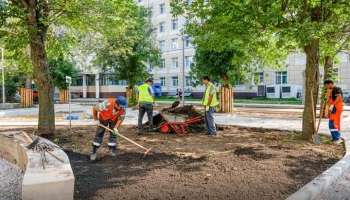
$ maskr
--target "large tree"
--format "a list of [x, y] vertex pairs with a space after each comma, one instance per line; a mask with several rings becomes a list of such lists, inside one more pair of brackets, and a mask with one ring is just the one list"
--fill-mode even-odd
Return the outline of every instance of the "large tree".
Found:
[[[189, 6], [180, 0], [172, 0], [172, 4], [175, 14], [181, 14], [186, 13], [192, 18], [200, 18], [205, 20], [203, 24], [197, 24], [192, 27], [198, 35], [202, 36], [208, 34], [215, 38], [212, 44], [221, 45], [239, 39], [248, 46], [254, 49], [265, 48], [258, 43], [262, 39], [271, 35], [276, 38], [278, 44], [274, 52], [291, 50], [298, 48], [304, 51], [306, 55], [305, 106], [303, 115], [302, 136], [308, 140], [315, 131], [315, 126], [312, 113], [315, 109], [315, 105], [312, 106], [312, 102], [317, 102], [318, 87], [320, 82], [319, 75], [320, 49], [320, 39], [326, 36], [329, 36], [340, 31], [338, 26], [334, 26], [334, 19], [343, 20], [347, 19], [350, 13], [350, 2], [347, 0], [297, 0], [293, 1], [285, 0], [266, 1], [246, 0], [230, 1], [232, 0], [199, 0], [195, 1]], [[256, 57], [264, 58], [257, 53]], [[279, 59], [286, 59], [282, 57]]]
[[155, 39], [155, 30], [148, 21], [148, 9], [141, 7], [135, 7], [135, 11], [128, 16], [134, 23], [125, 30], [126, 35], [132, 39], [127, 43], [131, 48], [121, 52], [120, 49], [124, 49], [124, 44], [120, 43], [121, 38], [117, 35], [114, 34], [106, 35], [102, 38], [103, 45], [100, 45], [96, 50], [96, 58], [95, 63], [102, 67], [102, 71], [106, 71], [113, 72], [111, 78], [119, 80], [126, 80], [128, 84], [128, 89], [133, 89], [137, 83], [144, 81], [151, 76], [148, 71], [147, 64], [150, 64], [156, 67], [161, 64], [161, 54]]
[[[55, 129], [54, 106], [54, 90], [53, 83], [49, 68], [47, 55], [46, 42], [49, 36], [48, 32], [53, 26], [64, 25], [70, 28], [80, 30], [98, 29], [100, 24], [107, 26], [111, 29], [118, 29], [119, 33], [123, 33], [123, 26], [127, 26], [130, 21], [121, 17], [130, 11], [129, 5], [134, 5], [133, 0], [116, 0], [94, 1], [84, 0], [80, 1], [68, 0], [57, 0], [53, 1], [39, 0], [9, 0], [7, 1], [1, 1], [0, 8], [0, 23], [2, 35], [7, 36], [8, 40], [23, 46], [29, 45], [31, 61], [33, 66], [34, 78], [38, 91], [40, 101], [39, 104], [39, 112], [38, 133], [48, 135], [53, 134]], [[108, 28], [103, 30], [108, 33]], [[20, 30], [18, 32], [12, 30]]]

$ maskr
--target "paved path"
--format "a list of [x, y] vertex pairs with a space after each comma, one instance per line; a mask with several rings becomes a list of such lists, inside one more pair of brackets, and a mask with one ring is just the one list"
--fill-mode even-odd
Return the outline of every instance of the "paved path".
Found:
[[[215, 123], [222, 125], [232, 125], [248, 127], [255, 127], [267, 129], [274, 129], [295, 131], [301, 131], [302, 127], [302, 119], [298, 118], [276, 118], [256, 116], [247, 116], [216, 113], [215, 116]], [[317, 199], [322, 200], [350, 199], [350, 169], [344, 175], [331, 185], [331, 187], [322, 193]], [[29, 108], [27, 109], [19, 109], [5, 110], [0, 113], [0, 118], [20, 116], [38, 115], [38, 108]], [[0, 126], [33, 126], [37, 125], [37, 121], [33, 120], [10, 121], [0, 120]], [[350, 139], [350, 117], [347, 116], [342, 118], [342, 136], [347, 139]], [[137, 123], [138, 111], [128, 110], [126, 119], [123, 124], [136, 125]], [[91, 106], [76, 104], [72, 104], [71, 111], [83, 112], [87, 114], [92, 114]], [[93, 125], [93, 119], [88, 119], [86, 120], [72, 120], [72, 125]], [[320, 128], [320, 133], [327, 134], [329, 135], [328, 124], [328, 120], [323, 119]], [[55, 104], [55, 112], [68, 112], [68, 104]], [[70, 121], [58, 121], [55, 125], [68, 125]], [[288, 111], [296, 111], [293, 107]], [[143, 121], [147, 121], [146, 116]], [[274, 110], [276, 111], [281, 109], [279, 108]], [[260, 109], [262, 112], [266, 109]], [[270, 108], [265, 110], [271, 110]], [[302, 110], [298, 111], [302, 113]]]

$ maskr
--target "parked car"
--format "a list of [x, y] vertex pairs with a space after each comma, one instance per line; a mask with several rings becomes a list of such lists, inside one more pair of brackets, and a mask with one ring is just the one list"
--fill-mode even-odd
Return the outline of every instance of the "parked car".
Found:
[[344, 92], [343, 95], [344, 97], [343, 102], [346, 103], [350, 103], [350, 92]]

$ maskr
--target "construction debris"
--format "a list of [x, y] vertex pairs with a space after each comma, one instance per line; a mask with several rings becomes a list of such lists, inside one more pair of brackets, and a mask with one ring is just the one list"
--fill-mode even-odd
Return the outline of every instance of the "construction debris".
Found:
[[32, 149], [34, 153], [39, 153], [41, 157], [41, 163], [44, 169], [45, 169], [45, 163], [49, 163], [46, 157], [46, 153], [50, 154], [53, 157], [63, 163], [64, 163], [64, 161], [56, 156], [52, 153], [50, 152], [54, 151], [55, 148], [60, 149], [57, 145], [52, 144], [54, 143], [48, 142], [48, 141], [33, 134], [33, 133], [28, 136], [24, 131], [23, 134], [28, 140], [30, 142], [27, 148]]

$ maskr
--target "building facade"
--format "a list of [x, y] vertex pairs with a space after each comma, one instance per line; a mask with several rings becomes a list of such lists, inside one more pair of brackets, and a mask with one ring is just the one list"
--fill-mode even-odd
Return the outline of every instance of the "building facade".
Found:
[[[190, 66], [193, 61], [195, 50], [191, 44], [191, 39], [181, 34], [188, 20], [185, 15], [174, 18], [171, 14], [170, 0], [135, 0], [138, 5], [149, 9], [150, 15], [149, 20], [152, 25], [157, 28], [157, 42], [162, 53], [162, 65], [155, 67], [149, 64], [148, 65], [149, 72], [153, 75], [154, 83], [159, 83], [162, 87], [162, 93], [165, 95], [170, 92], [175, 92], [179, 88], [185, 87], [185, 92], [191, 92], [193, 97], [201, 97], [204, 90], [204, 86], [192, 87], [188, 74], [190, 70]], [[286, 66], [281, 69], [275, 69], [265, 68], [264, 71], [258, 71], [247, 78], [246, 82], [237, 84], [234, 89], [235, 98], [252, 98], [260, 96], [267, 96], [272, 98], [293, 97], [298, 97], [301, 95], [303, 86], [303, 74], [306, 64], [306, 55], [300, 52], [295, 51], [290, 53], [286, 61]], [[128, 84], [123, 80], [116, 80], [112, 81], [108, 79], [108, 74], [101, 74], [92, 66], [88, 67], [80, 64], [78, 67], [83, 71], [72, 90], [76, 97], [87, 98], [98, 98], [115, 97], [119, 95], [125, 95], [125, 90]], [[339, 84], [345, 90], [350, 89], [350, 58], [348, 54], [339, 53], [340, 63], [335, 65], [336, 70], [339, 76]], [[85, 65], [91, 65], [92, 56], [82, 59], [87, 61]], [[323, 68], [321, 67], [321, 74], [323, 74]], [[274, 95], [270, 94], [274, 89]], [[186, 1], [191, 4], [191, 0]], [[282, 93], [291, 93], [288, 95]]]

